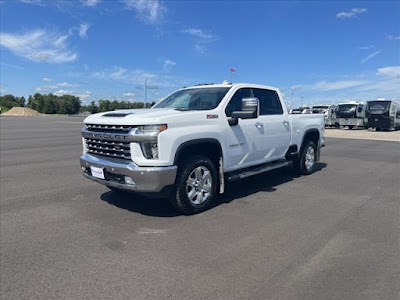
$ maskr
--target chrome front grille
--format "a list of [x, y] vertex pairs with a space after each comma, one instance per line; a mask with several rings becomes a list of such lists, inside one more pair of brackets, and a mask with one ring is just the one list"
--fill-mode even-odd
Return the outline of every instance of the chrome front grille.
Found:
[[109, 141], [94, 139], [90, 139], [86, 138], [85, 141], [86, 141], [87, 149], [88, 153], [91, 153], [103, 156], [126, 159], [129, 160], [131, 159], [130, 146], [130, 142], [119, 142]]
[[131, 129], [135, 127], [136, 126], [124, 125], [104, 125], [90, 124], [86, 124], [86, 130], [90, 131], [91, 132], [95, 132], [114, 133], [122, 133], [122, 134], [126, 133], [126, 134], [130, 132]]
[[[87, 152], [90, 153], [102, 156], [131, 160], [130, 142], [119, 140], [118, 141], [107, 138], [103, 138], [106, 136], [117, 134], [121, 135], [128, 134], [136, 126], [124, 125], [108, 125], [86, 124], [84, 129], [88, 132], [93, 133], [93, 137], [91, 133], [89, 138], [87, 135], [85, 138], [87, 148]], [[100, 135], [96, 138], [96, 133]], [[104, 137], [100, 137], [101, 133]]]

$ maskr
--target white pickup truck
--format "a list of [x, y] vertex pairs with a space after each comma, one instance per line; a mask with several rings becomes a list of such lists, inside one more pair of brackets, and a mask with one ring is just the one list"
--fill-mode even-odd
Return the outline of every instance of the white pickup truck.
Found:
[[284, 166], [292, 162], [296, 170], [301, 174], [311, 174], [320, 155], [320, 148], [324, 146], [324, 116], [320, 114], [289, 115], [279, 89], [272, 87], [253, 84], [220, 84], [195, 86], [180, 89], [161, 100], [150, 109], [122, 110], [91, 115], [85, 119], [82, 131], [83, 153], [80, 159], [83, 176], [115, 190], [125, 190], [146, 194], [168, 194], [174, 207], [184, 214], [198, 213], [208, 208], [217, 194], [224, 192], [225, 182], [240, 179]]

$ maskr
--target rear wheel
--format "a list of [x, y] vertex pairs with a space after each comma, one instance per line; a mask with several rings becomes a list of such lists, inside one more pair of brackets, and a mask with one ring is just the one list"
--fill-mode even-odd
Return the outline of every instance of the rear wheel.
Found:
[[175, 209], [184, 214], [193, 214], [201, 212], [209, 208], [216, 194], [217, 186], [217, 172], [214, 163], [207, 157], [200, 155], [196, 155], [183, 160], [179, 165], [176, 183], [177, 184], [175, 193], [171, 199], [171, 202]]
[[354, 126], [352, 125], [350, 125], [349, 124], [348, 129], [352, 130]]
[[299, 174], [306, 175], [308, 175], [314, 172], [317, 154], [317, 150], [316, 146], [314, 142], [310, 140], [307, 140], [301, 150], [300, 156], [294, 160], [294, 166], [296, 170]]

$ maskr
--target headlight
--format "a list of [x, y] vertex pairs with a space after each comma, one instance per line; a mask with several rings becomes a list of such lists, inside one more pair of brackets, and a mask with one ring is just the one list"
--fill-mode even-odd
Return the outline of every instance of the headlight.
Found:
[[164, 124], [160, 124], [162, 125], [146, 125], [138, 126], [137, 130], [137, 134], [149, 135], [149, 140], [152, 139], [151, 141], [145, 141], [140, 143], [141, 148], [144, 156], [148, 159], [158, 159], [159, 157], [159, 151], [157, 139], [153, 141], [154, 137], [157, 137], [159, 133], [166, 130], [168, 125]]
[[138, 134], [144, 134], [159, 133], [167, 129], [167, 125], [166, 124], [162, 124], [160, 125], [146, 125], [138, 126]]

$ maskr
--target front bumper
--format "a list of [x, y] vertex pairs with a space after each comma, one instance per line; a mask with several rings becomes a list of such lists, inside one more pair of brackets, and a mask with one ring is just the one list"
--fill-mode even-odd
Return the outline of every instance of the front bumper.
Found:
[[[80, 159], [80, 163], [82, 168], [82, 172], [83, 176], [94, 181], [107, 186], [141, 193], [159, 193], [163, 188], [174, 184], [177, 171], [177, 166], [159, 167], [140, 167], [132, 162], [126, 162], [115, 159], [104, 159], [88, 154], [83, 154]], [[103, 168], [105, 175], [105, 179], [96, 178], [92, 176], [90, 166]], [[129, 176], [132, 180], [127, 182], [125, 178]]]

